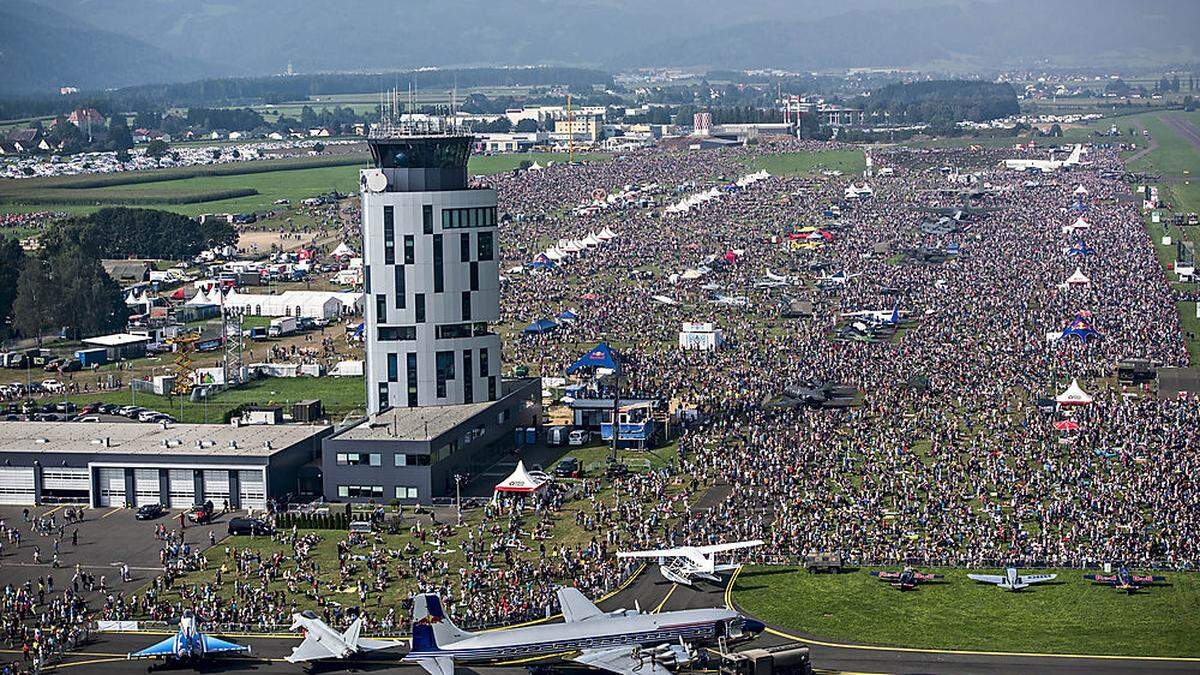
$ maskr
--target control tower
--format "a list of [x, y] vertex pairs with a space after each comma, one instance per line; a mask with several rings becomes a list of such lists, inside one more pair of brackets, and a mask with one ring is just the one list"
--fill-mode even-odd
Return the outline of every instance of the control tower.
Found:
[[467, 168], [473, 137], [455, 130], [381, 123], [367, 139], [374, 167], [360, 171], [364, 268], [365, 362], [368, 413], [373, 416], [389, 408], [443, 406], [497, 401], [500, 391], [500, 339], [490, 328], [499, 318], [499, 253], [497, 243], [497, 196], [493, 189], [469, 187]]

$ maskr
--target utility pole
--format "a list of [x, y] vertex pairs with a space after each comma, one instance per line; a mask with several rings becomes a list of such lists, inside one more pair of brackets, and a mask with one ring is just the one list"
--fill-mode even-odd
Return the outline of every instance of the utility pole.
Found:
[[572, 110], [570, 93], [568, 91], [566, 101], [568, 128], [568, 134], [569, 164], [574, 164], [574, 129], [573, 122], [574, 120]]
[[456, 487], [456, 499], [457, 521], [458, 526], [462, 525], [461, 492], [461, 482], [464, 477], [460, 474], [456, 473], [454, 476]]

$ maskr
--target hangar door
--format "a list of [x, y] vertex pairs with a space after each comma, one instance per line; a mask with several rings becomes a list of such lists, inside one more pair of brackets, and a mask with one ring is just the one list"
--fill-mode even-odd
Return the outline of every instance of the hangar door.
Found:
[[78, 468], [62, 467], [56, 468], [43, 468], [42, 477], [42, 501], [46, 503], [88, 503], [90, 492], [89, 468], [83, 467]]
[[230, 498], [229, 470], [211, 470], [205, 469], [203, 473], [203, 480], [204, 500], [212, 502], [215, 509], [221, 509]]
[[151, 469], [135, 469], [134, 473], [135, 489], [135, 506], [141, 506], [149, 504], [159, 503], [161, 499], [159, 471], [156, 467]]
[[124, 468], [103, 467], [98, 469], [98, 481], [100, 493], [99, 506], [103, 507], [118, 506], [124, 506], [126, 502], [125, 481]]
[[0, 467], [0, 504], [19, 505], [33, 505], [35, 501], [34, 467]]
[[192, 469], [170, 469], [169, 474], [169, 507], [174, 508], [189, 508], [195, 505], [195, 490], [194, 473]]
[[263, 478], [263, 472], [259, 470], [239, 470], [239, 500], [241, 509], [249, 509], [266, 510], [266, 503], [265, 484]]

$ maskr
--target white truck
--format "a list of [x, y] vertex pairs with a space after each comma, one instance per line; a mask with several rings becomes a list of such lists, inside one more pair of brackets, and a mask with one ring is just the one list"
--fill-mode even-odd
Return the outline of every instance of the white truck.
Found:
[[268, 328], [268, 336], [274, 338], [286, 336], [295, 333], [298, 327], [298, 322], [295, 317], [285, 316], [272, 319]]

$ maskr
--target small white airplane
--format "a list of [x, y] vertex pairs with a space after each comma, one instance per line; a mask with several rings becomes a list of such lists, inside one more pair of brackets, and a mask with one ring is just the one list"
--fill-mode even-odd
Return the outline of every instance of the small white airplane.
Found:
[[326, 659], [344, 659], [360, 653], [389, 649], [401, 646], [399, 642], [361, 638], [362, 618], [357, 618], [343, 634], [336, 631], [310, 611], [293, 614], [292, 630], [302, 629], [304, 633], [304, 641], [285, 659], [291, 663], [298, 663]]
[[717, 293], [712, 301], [713, 304], [741, 307], [748, 307], [750, 304], [749, 297], [740, 295], [736, 296], [728, 296]]
[[689, 546], [667, 549], [627, 552], [618, 552], [618, 558], [659, 558], [659, 570], [665, 578], [673, 582], [691, 586], [694, 579], [699, 578], [719, 583], [721, 580], [717, 573], [733, 571], [739, 568], [740, 564], [719, 564], [715, 562], [716, 554], [730, 551], [760, 546], [765, 543], [761, 540], [744, 541], [697, 547]]
[[1036, 583], [1050, 581], [1056, 578], [1055, 574], [1020, 575], [1017, 568], [1011, 567], [1005, 569], [1005, 575], [967, 574], [968, 578], [980, 582], [993, 584], [1004, 590], [1015, 592]]
[[889, 310], [858, 310], [840, 313], [840, 317], [844, 318], [857, 317], [861, 317], [869, 323], [888, 325], [898, 325], [906, 315], [911, 313], [906, 310], [898, 310], [898, 304]]
[[1082, 145], [1076, 144], [1066, 160], [1044, 159], [1010, 159], [1004, 160], [1005, 167], [1012, 170], [1025, 171], [1032, 170], [1046, 172], [1051, 172], [1064, 167], [1078, 165], [1082, 163], [1081, 159], [1083, 151]]
[[843, 270], [830, 275], [824, 275], [817, 278], [817, 282], [839, 285], [843, 285], [852, 279], [861, 276], [861, 273], [848, 273]]

